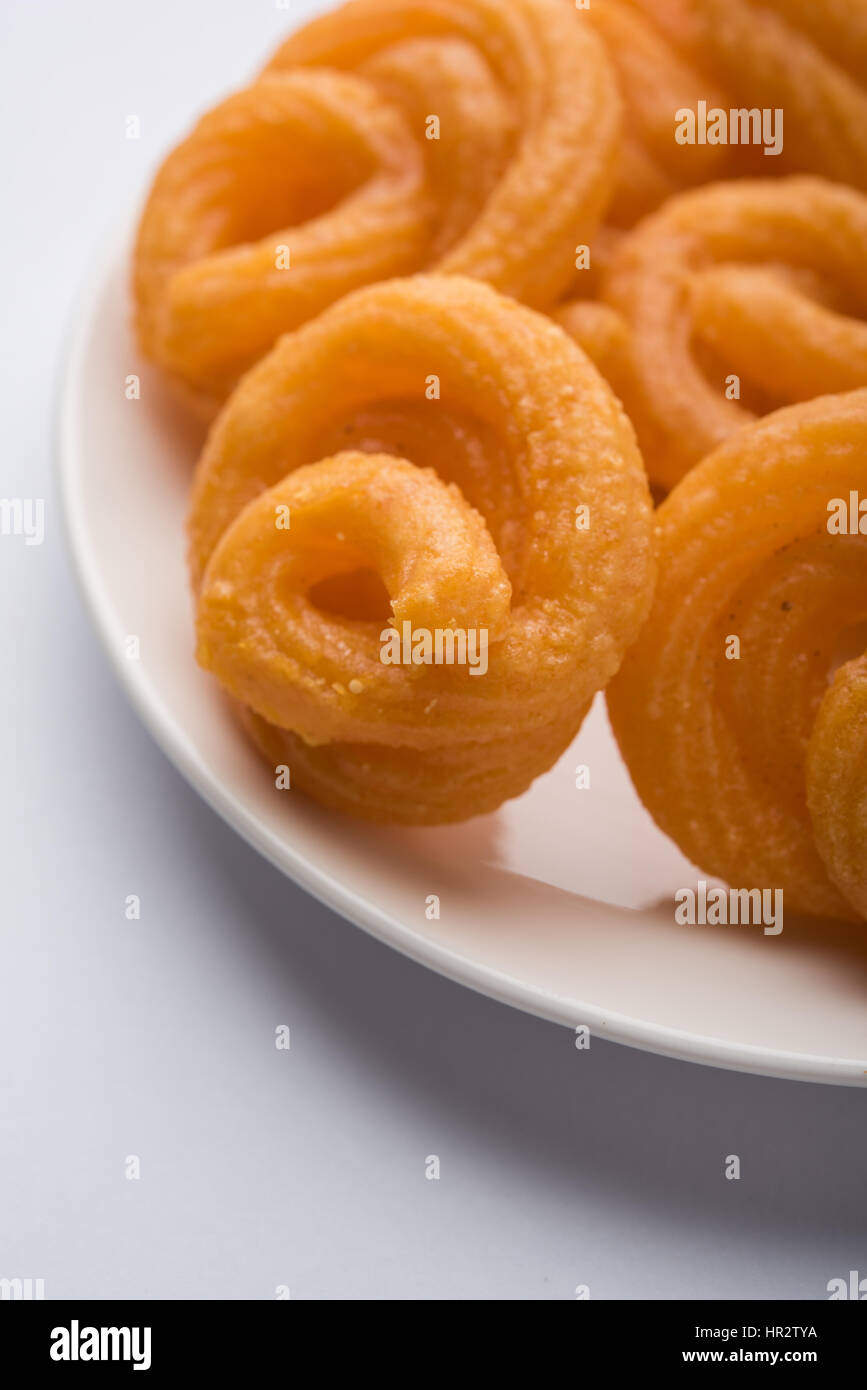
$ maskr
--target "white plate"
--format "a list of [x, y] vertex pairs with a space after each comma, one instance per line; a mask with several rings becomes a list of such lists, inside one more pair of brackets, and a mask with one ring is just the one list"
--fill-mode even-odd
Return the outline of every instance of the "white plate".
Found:
[[[399, 950], [455, 980], [534, 1014], [647, 1050], [744, 1071], [853, 1085], [867, 1083], [866, 932], [854, 926], [787, 920], [780, 936], [767, 936], [757, 927], [678, 926], [673, 915], [674, 891], [696, 884], [700, 875], [654, 826], [634, 795], [598, 702], [573, 748], [524, 797], [492, 815], [455, 827], [425, 830], [373, 829], [326, 812], [296, 792], [275, 796], [272, 779], [228, 715], [214, 683], [194, 665], [183, 528], [187, 487], [196, 450], [195, 432], [167, 400], [154, 374], [139, 362], [128, 331], [125, 256], [110, 269], [83, 305], [64, 390], [61, 421], [62, 491], [75, 562], [98, 633], [133, 704], [164, 751], [215, 810], [269, 860], [322, 901]], [[123, 386], [130, 372], [141, 376], [141, 400], [127, 400]], [[425, 900], [435, 893], [442, 903], [440, 920], [426, 919]], [[576, 765], [591, 768], [591, 789], [576, 789]], [[125, 655], [126, 636], [139, 637], [140, 659]]]

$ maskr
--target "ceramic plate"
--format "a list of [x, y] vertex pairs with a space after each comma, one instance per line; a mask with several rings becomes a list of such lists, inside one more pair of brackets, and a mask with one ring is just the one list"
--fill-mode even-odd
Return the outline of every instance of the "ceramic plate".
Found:
[[[130, 699], [160, 746], [207, 802], [248, 842], [310, 893], [390, 945], [456, 981], [536, 1015], [632, 1046], [713, 1065], [806, 1080], [853, 1084], [867, 1083], [867, 955], [863, 928], [786, 919], [778, 936], [752, 926], [681, 926], [674, 919], [674, 894], [702, 877], [655, 827], [635, 796], [609, 731], [602, 699], [598, 701], [573, 747], [526, 795], [490, 816], [442, 829], [370, 828], [327, 812], [295, 792], [275, 793], [272, 776], [244, 741], [213, 682], [194, 663], [183, 528], [188, 484], [198, 445], [197, 433], [166, 398], [155, 375], [139, 362], [130, 337], [124, 253], [89, 291], [80, 311], [61, 404], [60, 453], [64, 507], [76, 566], [94, 623]], [[131, 373], [141, 376], [141, 399], [127, 399], [124, 384]], [[590, 788], [576, 786], [578, 766], [589, 768]], [[430, 896], [439, 898], [439, 919], [425, 915]], [[127, 656], [129, 635], [139, 638], [139, 657]]]

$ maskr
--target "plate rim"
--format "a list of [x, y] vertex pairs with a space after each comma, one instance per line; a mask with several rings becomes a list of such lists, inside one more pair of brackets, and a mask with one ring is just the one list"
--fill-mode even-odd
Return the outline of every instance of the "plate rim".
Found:
[[427, 938], [305, 857], [290, 844], [282, 843], [205, 763], [185, 731], [164, 704], [156, 683], [141, 664], [122, 660], [110, 594], [102, 578], [97, 554], [89, 542], [86, 512], [78, 483], [83, 463], [75, 444], [82, 368], [93, 322], [103, 293], [113, 276], [126, 268], [129, 233], [119, 239], [101, 238], [112, 253], [95, 257], [75, 296], [58, 362], [58, 376], [54, 392], [54, 476], [67, 552], [85, 610], [123, 693], [161, 752], [219, 818], [277, 869], [323, 905], [393, 949], [447, 979], [538, 1018], [573, 1029], [577, 1012], [594, 1036], [671, 1059], [772, 1078], [856, 1087], [867, 1084], [867, 1057], [862, 1073], [856, 1060], [739, 1043], [643, 1020], [634, 1016], [581, 1003], [525, 982], [506, 972], [467, 958], [454, 948]]

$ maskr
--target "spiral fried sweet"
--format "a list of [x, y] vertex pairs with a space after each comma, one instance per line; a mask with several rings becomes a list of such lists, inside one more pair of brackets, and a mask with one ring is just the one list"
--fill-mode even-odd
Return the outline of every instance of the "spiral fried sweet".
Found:
[[[450, 217], [452, 239], [439, 237], [437, 270], [477, 277], [535, 307], [546, 307], [561, 297], [574, 276], [575, 243], [586, 243], [605, 210], [614, 179], [613, 161], [620, 129], [620, 102], [616, 82], [603, 45], [590, 26], [556, 0], [374, 0], [353, 0], [321, 16], [290, 37], [274, 55], [267, 72], [323, 67], [359, 71], [382, 83], [384, 63], [392, 70], [385, 92], [400, 99], [397, 68], [415, 87], [406, 112], [435, 169], [430, 178], [437, 191], [435, 218]], [[454, 100], [468, 68], [487, 111], [484, 146], [478, 149], [476, 100]], [[426, 137], [420, 113], [439, 117], [440, 136], [450, 140], [453, 156]], [[499, 93], [505, 115], [500, 150], [494, 148], [490, 129], [496, 122], [491, 91]]]
[[777, 180], [741, 180], [711, 185], [677, 196], [621, 240], [608, 268], [603, 291], [606, 302], [623, 314], [629, 328], [632, 371], [624, 395], [652, 480], [669, 487], [722, 440], [758, 414], [826, 392], [849, 391], [867, 383], [867, 275], [867, 197], [854, 189], [806, 176]]
[[301, 29], [282, 46], [259, 81], [217, 106], [170, 155], [158, 173], [142, 216], [133, 263], [137, 329], [141, 347], [206, 415], [212, 415], [242, 374], [286, 331], [292, 330], [355, 287], [430, 266], [479, 277], [530, 303], [546, 306], [559, 298], [574, 274], [575, 247], [595, 229], [609, 197], [620, 110], [616, 84], [599, 39], [549, 0], [353, 0]]
[[[198, 657], [244, 710], [244, 719], [269, 762], [290, 767], [292, 783], [331, 806], [374, 819], [421, 823], [457, 820], [490, 810], [525, 789], [569, 745], [594, 695], [612, 676], [647, 611], [652, 584], [651, 515], [646, 480], [631, 427], [611, 391], [581, 351], [549, 320], [478, 282], [459, 276], [422, 276], [358, 290], [280, 342], [241, 382], [212, 429], [196, 474], [190, 518], [191, 565], [197, 600]], [[484, 664], [383, 660], [384, 642], [405, 633], [460, 635], [487, 646]]]
[[380, 97], [371, 85], [348, 73], [300, 72], [269, 77], [240, 92], [210, 111], [165, 161], [155, 179], [140, 223], [133, 267], [138, 338], [145, 355], [159, 364], [206, 414], [212, 412], [241, 375], [284, 333], [358, 285], [413, 269], [425, 258], [428, 234], [428, 205], [423, 162], [402, 113]]
[[[862, 534], [854, 494], [867, 502], [867, 389], [780, 409], [731, 438], [687, 475], [656, 512], [659, 580], [650, 618], [607, 693], [611, 722], [639, 795], [659, 825], [701, 869], [741, 888], [783, 888], [787, 910], [852, 919], [867, 906], [867, 661], [851, 647], [863, 643], [867, 610], [867, 504]], [[845, 506], [848, 525], [833, 520]]]

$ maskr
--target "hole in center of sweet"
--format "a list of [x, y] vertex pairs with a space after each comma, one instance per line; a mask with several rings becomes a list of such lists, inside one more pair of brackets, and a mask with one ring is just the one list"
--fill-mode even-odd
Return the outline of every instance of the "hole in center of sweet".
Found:
[[360, 568], [350, 572], [327, 577], [313, 585], [308, 594], [309, 601], [322, 612], [345, 618], [386, 623], [392, 614], [390, 596], [381, 578], [375, 570], [368, 568]]

